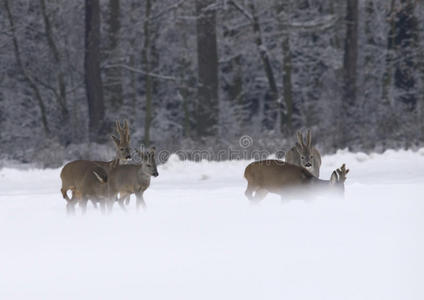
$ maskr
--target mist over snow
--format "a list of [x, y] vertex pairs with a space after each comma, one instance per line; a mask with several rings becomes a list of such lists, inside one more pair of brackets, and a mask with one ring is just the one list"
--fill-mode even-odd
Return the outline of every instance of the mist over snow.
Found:
[[424, 196], [424, 149], [417, 151], [388, 151], [382, 154], [350, 153], [346, 151], [323, 157], [321, 178], [329, 179], [331, 172], [345, 163], [350, 170], [346, 184], [345, 200], [320, 197], [312, 201], [294, 200], [283, 204], [278, 196], [270, 194], [259, 205], [251, 205], [243, 195], [247, 184], [242, 174], [249, 161], [201, 162], [180, 161], [173, 155], [166, 164], [159, 166], [159, 178], [154, 178], [145, 194], [147, 210], [137, 214], [133, 197], [129, 212], [124, 214], [116, 204], [112, 215], [104, 216], [90, 205], [86, 216], [81, 216], [77, 207], [77, 217], [66, 217], [65, 202], [60, 193], [60, 169], [41, 170], [35, 169], [23, 170], [4, 168], [0, 170], [0, 299], [292, 299], [385, 299], [424, 299]]

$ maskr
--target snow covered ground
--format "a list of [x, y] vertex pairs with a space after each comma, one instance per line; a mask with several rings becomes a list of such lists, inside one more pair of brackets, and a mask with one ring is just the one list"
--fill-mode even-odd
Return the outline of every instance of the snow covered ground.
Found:
[[282, 204], [278, 196], [269, 195], [258, 205], [250, 205], [243, 195], [246, 183], [242, 175], [247, 161], [184, 163], [172, 157], [168, 163], [159, 167], [159, 178], [153, 178], [151, 187], [145, 194], [148, 210], [137, 215], [133, 198], [130, 211], [126, 215], [116, 206], [113, 215], [103, 216], [91, 206], [86, 216], [66, 217], [65, 203], [60, 194], [59, 170], [26, 170], [0, 169], [0, 299], [292, 299], [424, 299], [424, 149], [418, 152], [404, 151], [370, 155], [341, 152], [323, 158], [321, 177], [328, 179], [332, 171], [345, 162], [350, 169], [346, 186], [345, 200], [320, 198], [310, 202], [296, 201]]

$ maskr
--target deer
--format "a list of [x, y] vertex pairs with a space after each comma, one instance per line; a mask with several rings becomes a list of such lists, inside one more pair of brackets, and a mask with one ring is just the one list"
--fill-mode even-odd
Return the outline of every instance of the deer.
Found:
[[108, 191], [107, 187], [108, 175], [107, 171], [103, 168], [94, 164], [88, 167], [82, 177], [77, 181], [75, 183], [72, 199], [68, 200], [66, 206], [68, 214], [75, 214], [75, 206], [77, 202], [81, 208], [82, 214], [86, 214], [87, 204], [89, 198], [97, 208], [97, 202], [100, 202], [101, 209], [103, 214], [105, 211], [105, 204], [107, 200]]
[[319, 151], [314, 147], [312, 147], [312, 141], [311, 130], [307, 130], [306, 144], [300, 131], [297, 132], [297, 141], [296, 145], [287, 152], [285, 156], [285, 161], [291, 164], [303, 167], [316, 177], [319, 178], [319, 172], [321, 164], [321, 156]]
[[257, 202], [263, 199], [268, 193], [272, 193], [280, 195], [282, 200], [286, 200], [285, 196], [290, 197], [302, 192], [310, 192], [314, 193], [327, 190], [328, 191], [335, 192], [339, 195], [344, 195], [344, 182], [349, 171], [344, 164], [339, 168], [333, 171], [329, 180], [321, 180], [312, 174], [305, 168], [278, 160], [264, 160], [254, 162], [248, 165], [245, 170], [244, 175], [248, 183], [245, 195], [248, 199]]
[[[113, 135], [111, 136], [116, 148], [116, 157], [110, 161], [101, 161], [77, 160], [67, 163], [62, 169], [60, 175], [62, 182], [61, 192], [63, 197], [67, 202], [68, 212], [74, 211], [73, 206], [78, 202], [85, 198], [84, 191], [78, 191], [78, 188], [83, 188], [87, 189], [87, 185], [85, 181], [105, 184], [108, 172], [113, 168], [118, 165], [124, 164], [131, 159], [130, 142], [130, 138], [128, 124], [126, 120], [121, 127], [120, 121], [116, 121], [115, 126], [120, 138]], [[69, 189], [72, 191], [72, 198], [69, 198], [67, 193]], [[98, 174], [105, 182], [100, 182], [97, 176]], [[90, 195], [93, 199], [97, 200], [94, 195]], [[73, 199], [76, 194], [78, 199]], [[94, 174], [94, 170], [97, 170], [96, 175]], [[95, 201], [92, 204], [96, 206]], [[97, 168], [104, 169], [101, 171]]]
[[[155, 157], [155, 149], [153, 146], [151, 149], [145, 152], [141, 151], [137, 151], [141, 158], [141, 163], [137, 164], [121, 165], [117, 166], [110, 171], [108, 178], [108, 188], [109, 196], [108, 194], [109, 207], [113, 206], [114, 201], [117, 200], [121, 208], [125, 211], [124, 201], [129, 205], [130, 195], [135, 193], [136, 199], [136, 207], [138, 211], [141, 205], [144, 209], [146, 206], [144, 200], [143, 194], [150, 185], [151, 176], [156, 177], [159, 175], [156, 164]], [[119, 199], [116, 198], [119, 193]], [[98, 174], [100, 178], [102, 174]]]

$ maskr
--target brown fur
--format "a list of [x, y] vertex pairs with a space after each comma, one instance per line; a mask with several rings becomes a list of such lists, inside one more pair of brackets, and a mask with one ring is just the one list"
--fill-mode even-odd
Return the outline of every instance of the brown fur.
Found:
[[124, 209], [123, 203], [125, 199], [128, 204], [131, 193], [136, 195], [136, 201], [137, 209], [141, 206], [145, 207], [145, 204], [143, 196], [144, 191], [150, 186], [150, 182], [151, 176], [157, 177], [158, 175], [154, 154], [154, 148], [146, 153], [141, 153], [142, 163], [135, 165], [121, 165], [114, 168], [110, 171], [108, 184], [109, 190], [109, 200], [112, 206], [117, 195], [120, 194], [120, 198], [118, 200], [119, 205]]
[[244, 177], [248, 180], [248, 185], [245, 194], [249, 200], [261, 200], [265, 197], [267, 193], [275, 193], [283, 196], [286, 194], [290, 194], [295, 190], [306, 190], [320, 186], [328, 187], [332, 185], [340, 190], [344, 188], [345, 175], [350, 171], [345, 169], [345, 164], [338, 170], [334, 171], [329, 181], [319, 179], [314, 176], [307, 170], [299, 166], [294, 165], [278, 160], [264, 160], [251, 163], [245, 168]]
[[[123, 127], [117, 120], [116, 125], [116, 129], [119, 135], [119, 139], [113, 135], [112, 138], [116, 147], [116, 159], [109, 161], [76, 160], [68, 163], [62, 168], [60, 176], [62, 181], [61, 193], [64, 199], [73, 205], [82, 199], [86, 199], [89, 195], [85, 192], [90, 190], [89, 183], [94, 183], [96, 186], [99, 182], [92, 172], [98, 168], [104, 169], [98, 173], [104, 172], [107, 174], [110, 170], [124, 161], [130, 158], [130, 148], [129, 144], [130, 140], [128, 124], [125, 120]], [[68, 189], [72, 191], [72, 199], [67, 194]], [[95, 194], [89, 197], [96, 198]], [[77, 198], [73, 199], [75, 195]], [[99, 195], [100, 198], [103, 195]]]

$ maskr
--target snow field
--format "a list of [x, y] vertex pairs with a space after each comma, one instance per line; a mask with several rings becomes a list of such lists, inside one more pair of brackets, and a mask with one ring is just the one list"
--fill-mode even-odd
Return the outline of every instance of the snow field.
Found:
[[243, 195], [246, 185], [242, 174], [249, 161], [209, 162], [179, 161], [175, 156], [159, 168], [159, 178], [152, 178], [151, 187], [144, 193], [148, 209], [137, 214], [133, 197], [129, 213], [122, 213], [117, 205], [112, 215], [104, 216], [90, 206], [86, 216], [66, 217], [65, 203], [60, 194], [60, 170], [26, 170], [0, 169], [0, 299], [211, 299], [424, 299], [423, 281], [424, 277], [424, 220], [424, 153], [423, 149], [419, 151], [388, 151], [383, 154], [355, 154], [344, 151], [323, 158], [321, 178], [329, 179], [331, 172], [345, 162], [349, 170], [345, 200], [322, 198], [307, 202], [300, 200], [282, 204], [278, 196], [269, 194], [259, 205], [251, 205]]

